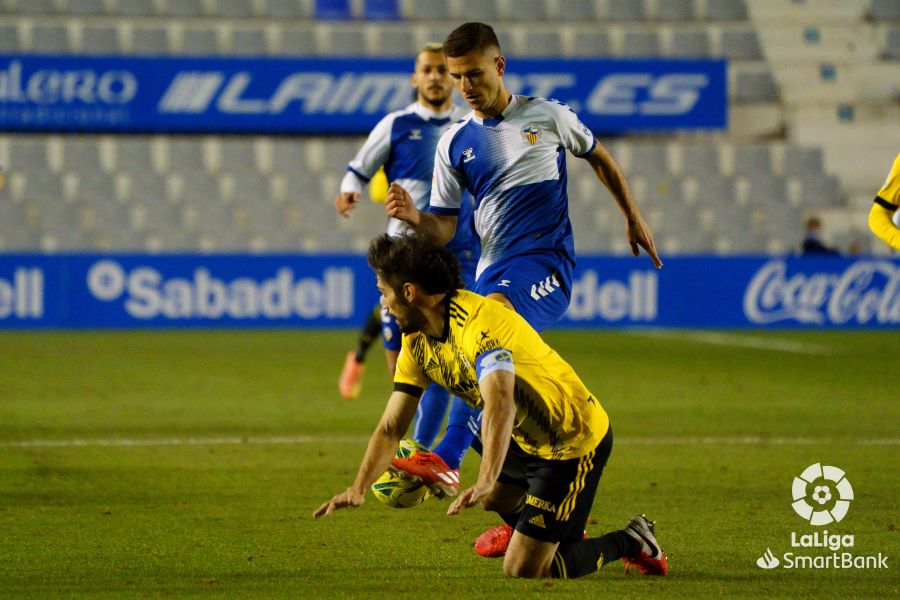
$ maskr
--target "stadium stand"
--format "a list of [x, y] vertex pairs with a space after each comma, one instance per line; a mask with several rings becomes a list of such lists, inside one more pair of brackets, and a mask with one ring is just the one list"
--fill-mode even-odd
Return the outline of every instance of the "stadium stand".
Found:
[[[605, 139], [622, 163], [665, 253], [791, 252], [800, 244], [803, 217], [815, 211], [836, 240], [866, 239], [863, 204], [871, 203], [871, 189], [883, 176], [886, 160], [872, 160], [896, 152], [896, 124], [900, 116], [897, 65], [900, 56], [900, 3], [890, 0], [805, 1], [685, 0], [421, 0], [325, 2], [310, 0], [5, 0], [0, 3], [0, 51], [136, 55], [408, 56], [425, 41], [442, 38], [461, 18], [494, 22], [508, 56], [550, 57], [603, 56], [725, 57], [729, 59], [730, 131]], [[365, 249], [369, 239], [383, 230], [382, 218], [341, 220], [330, 206], [340, 175], [363, 138], [139, 135], [129, 136], [21, 134], [0, 133], [0, 157], [9, 183], [0, 194], [0, 250], [148, 250], [252, 251]], [[591, 170], [573, 159], [570, 169], [571, 209], [580, 251], [627, 253], [616, 208], [600, 200]]]

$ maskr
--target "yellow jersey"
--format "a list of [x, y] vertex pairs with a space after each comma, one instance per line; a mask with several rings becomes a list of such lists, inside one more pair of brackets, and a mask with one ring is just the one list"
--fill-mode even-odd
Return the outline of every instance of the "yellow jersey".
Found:
[[459, 290], [449, 298], [444, 336], [440, 339], [432, 338], [420, 332], [404, 335], [394, 378], [395, 388], [412, 392], [424, 389], [432, 380], [476, 408], [484, 408], [480, 391], [478, 380], [497, 370], [512, 371], [515, 376], [514, 399], [517, 411], [512, 434], [513, 438], [526, 453], [546, 459], [559, 460], [578, 458], [593, 450], [609, 430], [609, 420], [606, 412], [573, 370], [538, 334], [521, 316], [498, 302], [465, 290]]
[[894, 161], [888, 176], [884, 184], [877, 194], [868, 219], [870, 228], [876, 235], [894, 249], [900, 250], [900, 230], [893, 224], [892, 217], [900, 205], [900, 154], [898, 154]]

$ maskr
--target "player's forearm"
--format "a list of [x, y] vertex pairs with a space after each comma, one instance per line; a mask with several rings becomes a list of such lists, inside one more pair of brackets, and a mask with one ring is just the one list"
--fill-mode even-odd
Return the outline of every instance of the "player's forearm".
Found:
[[381, 476], [389, 465], [397, 449], [400, 439], [399, 435], [390, 435], [383, 429], [379, 427], [370, 438], [365, 455], [361, 463], [355, 480], [350, 489], [363, 496], [367, 488]]
[[873, 233], [891, 247], [900, 251], [900, 230], [893, 224], [892, 217], [894, 212], [878, 204], [873, 204], [868, 220], [869, 226]]
[[418, 405], [418, 397], [395, 390], [391, 395], [378, 425], [370, 438], [366, 451], [351, 489], [360, 494], [364, 494], [366, 489], [383, 473], [390, 463], [397, 449], [401, 438], [408, 428], [412, 420]]
[[452, 239], [455, 232], [455, 221], [451, 221], [429, 212], [424, 212], [420, 211], [416, 222], [409, 222], [418, 235], [428, 237], [434, 240], [440, 245], [444, 245]]
[[613, 197], [628, 222], [634, 223], [641, 214], [628, 184], [623, 171], [613, 157], [601, 144], [597, 143], [593, 152], [588, 159], [596, 175], [609, 191]]
[[491, 380], [496, 378], [504, 381], [494, 381], [492, 385], [487, 386], [482, 383], [482, 395], [485, 400], [485, 407], [482, 416], [482, 437], [483, 453], [476, 485], [485, 489], [490, 489], [498, 478], [509, 447], [516, 413], [513, 397], [514, 385], [514, 376], [510, 373], [497, 373], [490, 376]]

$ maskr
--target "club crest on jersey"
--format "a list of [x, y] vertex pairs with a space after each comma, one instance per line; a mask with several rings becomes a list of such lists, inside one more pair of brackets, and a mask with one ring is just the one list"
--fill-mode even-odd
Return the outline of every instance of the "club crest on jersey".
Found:
[[412, 140], [422, 140], [423, 138], [421, 129], [412, 129], [410, 132], [409, 139]]
[[529, 123], [523, 128], [522, 133], [523, 139], [527, 140], [532, 146], [541, 138], [542, 132], [540, 128], [536, 125]]

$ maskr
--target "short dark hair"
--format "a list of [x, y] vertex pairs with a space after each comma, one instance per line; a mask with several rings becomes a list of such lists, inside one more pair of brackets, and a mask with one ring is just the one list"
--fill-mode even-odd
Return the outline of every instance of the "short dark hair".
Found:
[[445, 56], [452, 57], [459, 57], [476, 50], [483, 51], [488, 48], [495, 48], [499, 51], [500, 45], [496, 34], [491, 26], [478, 22], [468, 22], [454, 29], [447, 37], [442, 46]]
[[464, 287], [461, 277], [460, 264], [452, 253], [427, 238], [410, 235], [404, 235], [393, 237], [386, 234], [372, 239], [367, 256], [368, 263], [384, 281], [397, 291], [405, 282], [417, 284], [430, 294], [446, 293]]

